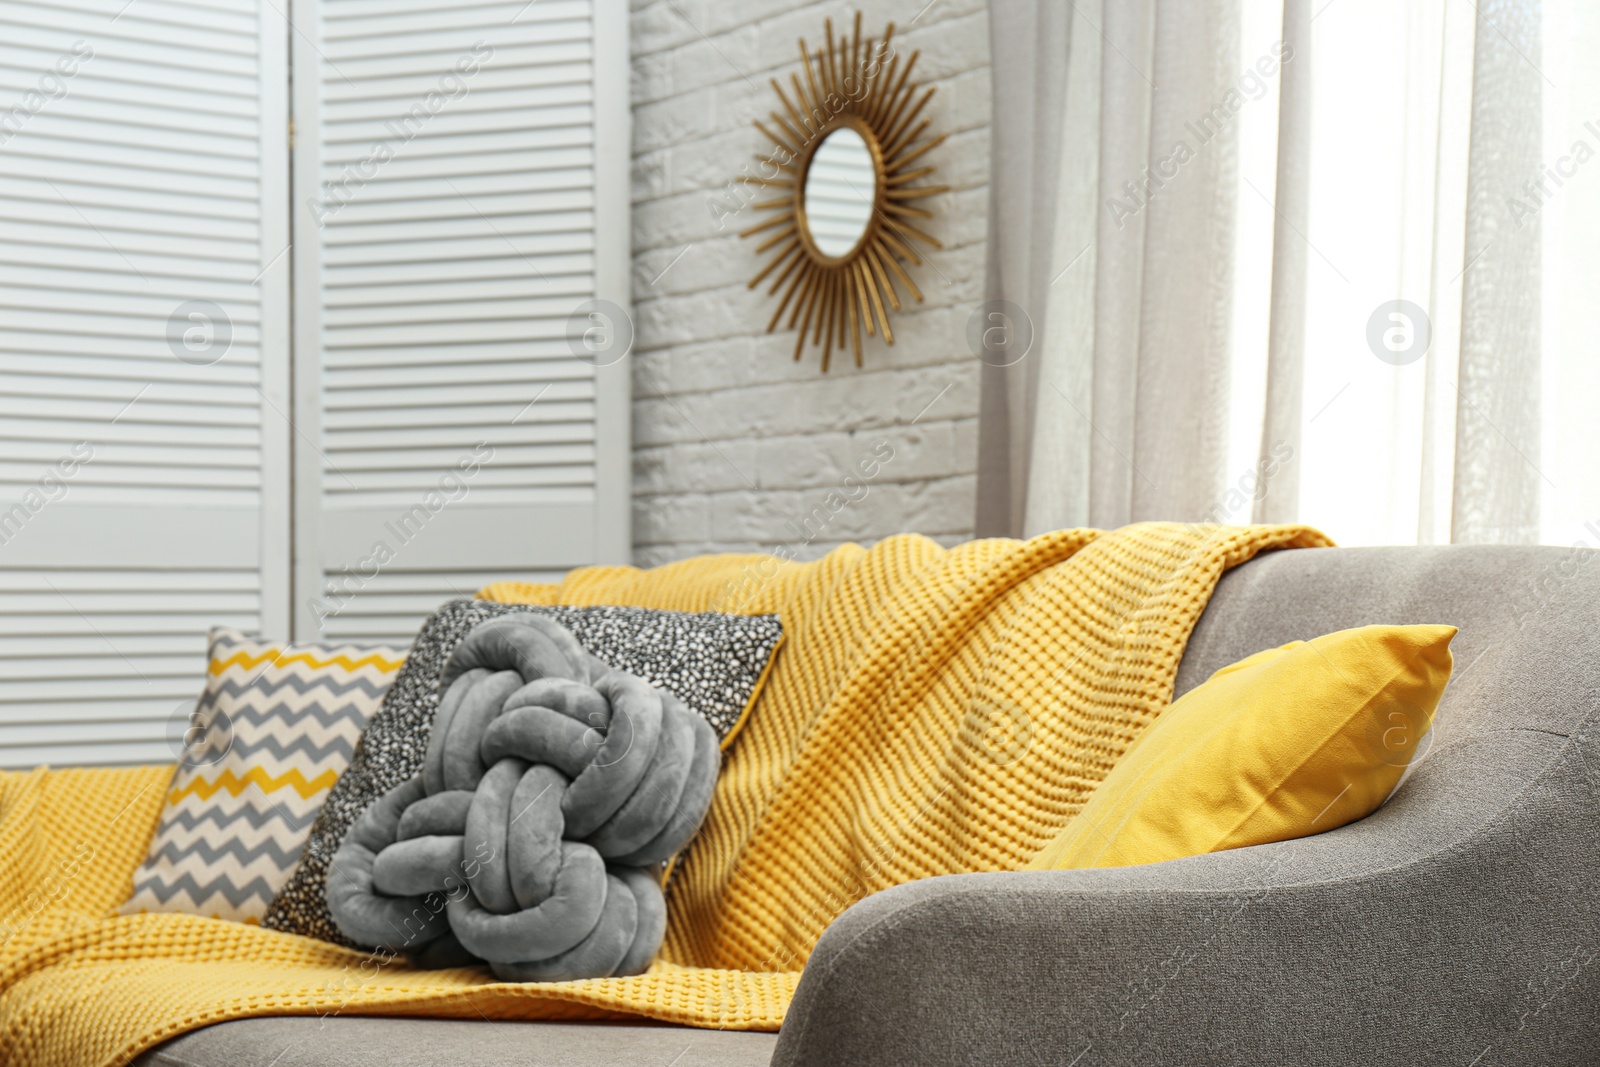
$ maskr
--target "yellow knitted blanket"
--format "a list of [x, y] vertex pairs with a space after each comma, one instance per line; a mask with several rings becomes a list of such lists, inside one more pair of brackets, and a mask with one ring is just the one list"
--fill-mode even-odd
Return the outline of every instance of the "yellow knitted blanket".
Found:
[[494, 585], [481, 595], [509, 601], [783, 613], [787, 643], [724, 768], [706, 826], [683, 860], [669, 891], [671, 921], [661, 957], [645, 976], [543, 985], [494, 984], [481, 970], [419, 971], [330, 945], [245, 925], [178, 915], [115, 916], [154, 827], [171, 768], [44, 770], [0, 776], [0, 1061], [10, 1067], [112, 1067], [179, 1033], [227, 1019], [274, 1014], [418, 1014], [475, 1018], [600, 1018], [631, 1014], [700, 1026], [776, 1030], [810, 952], [823, 929], [851, 903], [890, 885], [943, 873], [1018, 869], [1073, 816], [1120, 755], [1167, 703], [1187, 639], [1221, 572], [1264, 549], [1324, 545], [1325, 537], [1304, 527], [1228, 527], [1148, 524], [1109, 533], [1065, 530], [1024, 542], [985, 539], [948, 550], [923, 537], [898, 535], [868, 550], [848, 545], [811, 564], [753, 555], [704, 557], [647, 571], [618, 567], [579, 569], [557, 586]]

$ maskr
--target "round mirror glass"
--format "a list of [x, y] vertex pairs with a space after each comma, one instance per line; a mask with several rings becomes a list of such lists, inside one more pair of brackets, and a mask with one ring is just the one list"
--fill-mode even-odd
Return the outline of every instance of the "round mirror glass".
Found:
[[829, 133], [815, 151], [805, 178], [804, 201], [807, 227], [818, 250], [826, 256], [840, 257], [851, 251], [865, 233], [872, 214], [876, 189], [876, 177], [871, 152], [860, 134], [852, 128], [841, 127]]

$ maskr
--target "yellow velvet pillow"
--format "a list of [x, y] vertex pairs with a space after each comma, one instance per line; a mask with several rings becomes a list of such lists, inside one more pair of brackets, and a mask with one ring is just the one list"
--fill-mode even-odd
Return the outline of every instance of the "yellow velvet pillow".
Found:
[[1077, 816], [1025, 868], [1031, 870], [1129, 866], [1306, 836], [1343, 825], [1376, 811], [1396, 785], [1428, 728], [1453, 666], [1449, 646], [1457, 628], [1441, 625], [1360, 627], [1263, 651], [1223, 668], [1167, 708], [1116, 765]]

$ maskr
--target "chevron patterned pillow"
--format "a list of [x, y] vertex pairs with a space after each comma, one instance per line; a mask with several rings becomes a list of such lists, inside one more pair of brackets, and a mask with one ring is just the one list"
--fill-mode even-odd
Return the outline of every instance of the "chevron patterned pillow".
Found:
[[192, 716], [185, 743], [148, 855], [133, 877], [133, 894], [120, 913], [175, 912], [259, 924], [276, 892], [289, 880], [323, 801], [349, 763], [357, 742], [405, 659], [406, 650], [387, 647], [268, 644], [229, 628], [211, 630], [206, 685]]

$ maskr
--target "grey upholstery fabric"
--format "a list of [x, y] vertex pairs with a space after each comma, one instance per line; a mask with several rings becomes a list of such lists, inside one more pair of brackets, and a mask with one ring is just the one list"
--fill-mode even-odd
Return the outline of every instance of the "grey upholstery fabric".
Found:
[[388, 1019], [339, 1016], [327, 1018], [289, 1017], [250, 1019], [216, 1025], [184, 1035], [136, 1058], [133, 1067], [489, 1067], [724, 1067], [756, 1067], [767, 1063], [777, 1035], [728, 1031], [707, 1031], [647, 1023], [526, 1023], [471, 1020]]
[[1315, 837], [1137, 868], [951, 876], [903, 885], [857, 903], [827, 930], [808, 964], [773, 1058], [774, 1067], [975, 1063], [1111, 1065], [1594, 1064], [1600, 1054], [1600, 729], [1600, 553], [1559, 548], [1465, 547], [1313, 550], [1267, 554], [1225, 576], [1195, 633], [1179, 673], [1180, 692], [1237, 657], [1289, 641], [1359, 624], [1443, 622], [1458, 625], [1455, 675], [1440, 705], [1433, 742], [1387, 805], [1365, 820]]

